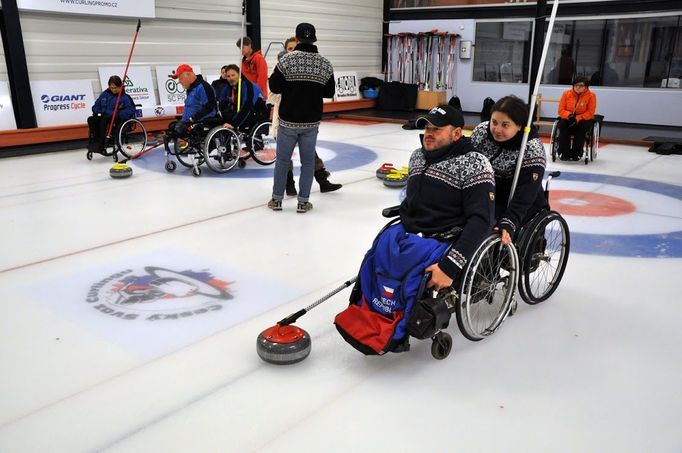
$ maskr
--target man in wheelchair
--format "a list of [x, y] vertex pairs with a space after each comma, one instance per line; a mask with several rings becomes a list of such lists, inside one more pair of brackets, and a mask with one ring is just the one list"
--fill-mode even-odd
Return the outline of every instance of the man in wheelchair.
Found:
[[179, 81], [186, 91], [186, 95], [182, 117], [177, 121], [173, 123], [167, 134], [172, 137], [184, 137], [188, 136], [190, 125], [216, 117], [216, 103], [215, 94], [212, 87], [205, 81], [201, 75], [195, 74], [191, 66], [182, 63], [170, 77]]
[[[418, 119], [415, 125], [425, 129], [421, 147], [412, 153], [409, 163], [409, 174], [405, 198], [399, 207], [400, 223], [392, 222], [380, 232], [362, 263], [358, 282], [351, 295], [351, 305], [336, 317], [337, 329], [350, 344], [366, 354], [382, 354], [389, 351], [397, 352], [407, 339], [407, 323], [422, 323], [418, 316], [409, 316], [424, 287], [436, 290], [446, 289], [455, 285], [467, 262], [491, 231], [494, 222], [495, 194], [493, 170], [488, 160], [474, 149], [469, 139], [461, 134], [464, 120], [461, 112], [448, 105], [440, 105]], [[447, 313], [445, 325], [451, 316]]]
[[242, 73], [241, 80], [241, 97], [238, 96], [239, 90], [239, 66], [232, 64], [227, 66], [225, 71], [227, 84], [221, 93], [218, 93], [218, 108], [226, 127], [233, 128], [237, 130], [243, 130], [247, 129], [257, 122], [267, 118], [267, 107], [260, 88], [255, 84], [251, 82]]
[[[134, 102], [130, 96], [124, 91], [123, 82], [119, 76], [113, 74], [108, 81], [108, 88], [101, 93], [92, 108], [93, 115], [88, 118], [89, 136], [88, 151], [91, 153], [104, 153], [106, 145], [106, 135], [116, 107], [117, 113], [112, 130], [112, 134], [117, 129], [118, 125], [135, 116], [135, 107]], [[119, 102], [118, 107], [115, 106], [117, 101]]]

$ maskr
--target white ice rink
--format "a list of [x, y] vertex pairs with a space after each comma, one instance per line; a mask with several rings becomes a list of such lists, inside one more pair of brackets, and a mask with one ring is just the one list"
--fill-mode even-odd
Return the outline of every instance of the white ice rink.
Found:
[[[558, 291], [546, 302], [532, 307], [520, 302], [518, 311], [491, 337], [476, 343], [466, 340], [451, 322], [454, 347], [447, 360], [433, 360], [429, 341], [413, 340], [410, 352], [369, 358], [350, 347], [335, 330], [332, 318], [347, 305], [348, 289], [306, 314], [296, 323], [312, 335], [312, 354], [300, 364], [279, 367], [262, 362], [256, 353], [257, 334], [285, 316], [304, 307], [356, 274], [366, 249], [385, 222], [380, 209], [398, 203], [399, 190], [385, 188], [374, 173], [384, 161], [403, 166], [418, 143], [417, 133], [393, 124], [355, 125], [323, 122], [318, 150], [342, 190], [328, 194], [312, 193], [313, 211], [297, 215], [295, 199], [285, 199], [283, 212], [277, 214], [264, 207], [271, 194], [273, 168], [249, 164], [218, 177], [207, 170], [197, 179], [184, 169], [165, 173], [161, 148], [131, 163], [135, 175], [122, 181], [109, 178], [112, 159], [98, 156], [87, 162], [84, 149], [0, 160], [0, 452], [441, 452], [682, 452], [682, 307], [679, 280], [682, 276], [682, 156], [660, 156], [636, 147], [605, 145], [593, 164], [549, 162], [549, 168], [564, 172], [551, 186], [559, 197], [552, 207], [566, 213], [572, 236], [570, 261]], [[105, 290], [125, 277], [170, 276], [192, 270], [207, 289], [197, 296], [128, 303], [112, 300]]]

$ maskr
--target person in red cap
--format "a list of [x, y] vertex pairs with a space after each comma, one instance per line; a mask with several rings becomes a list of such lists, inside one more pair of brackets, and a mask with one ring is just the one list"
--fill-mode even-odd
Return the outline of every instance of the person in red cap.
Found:
[[187, 128], [190, 124], [214, 117], [216, 116], [216, 97], [213, 88], [205, 81], [201, 75], [195, 74], [191, 66], [187, 64], [180, 64], [170, 77], [178, 80], [186, 91], [185, 103], [182, 118], [175, 124], [175, 132], [181, 136], [186, 134]]
[[237, 40], [236, 46], [240, 48], [243, 56], [241, 67], [241, 72], [252, 82], [257, 84], [263, 94], [264, 98], [268, 98], [268, 67], [265, 59], [260, 50], [254, 50], [252, 40], [247, 36]]

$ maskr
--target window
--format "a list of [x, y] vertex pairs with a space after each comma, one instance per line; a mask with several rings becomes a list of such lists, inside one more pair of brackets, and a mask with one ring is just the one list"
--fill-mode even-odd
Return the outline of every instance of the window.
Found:
[[[592, 86], [662, 88], [680, 88], [682, 76], [682, 38], [681, 15], [668, 17], [630, 18], [602, 20], [555, 21], [541, 83], [550, 84], [569, 85], [576, 75], [587, 76]], [[476, 26], [473, 81], [506, 82], [527, 82], [530, 50], [531, 22], [479, 22]]]
[[528, 21], [513, 21], [508, 22], [497, 22], [477, 23], [475, 37], [474, 70], [473, 81], [479, 81], [519, 83], [528, 81], [528, 65], [531, 41], [530, 37], [532, 24]]

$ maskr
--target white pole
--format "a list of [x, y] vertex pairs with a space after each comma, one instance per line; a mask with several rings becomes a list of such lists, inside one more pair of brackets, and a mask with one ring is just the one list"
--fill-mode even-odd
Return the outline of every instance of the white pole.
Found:
[[[524, 130], [520, 152], [518, 158], [513, 181], [508, 202], [510, 205], [517, 185], [520, 172], [525, 153], [528, 137], [530, 131], [533, 118], [533, 113], [541, 80], [545, 62], [546, 56], [551, 38], [554, 22], [558, 8], [559, 0], [553, 0], [553, 5], [546, 35], [534, 87], [531, 98], [528, 120]], [[541, 31], [535, 30], [536, 34]]]

